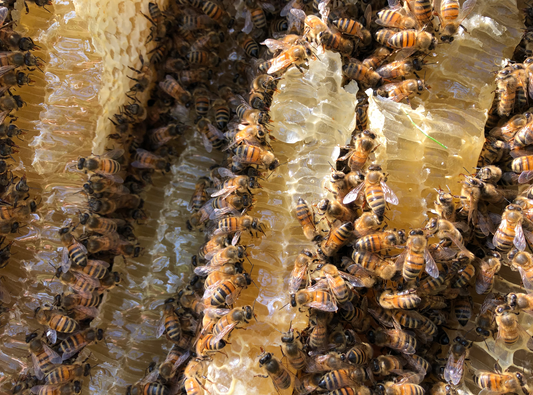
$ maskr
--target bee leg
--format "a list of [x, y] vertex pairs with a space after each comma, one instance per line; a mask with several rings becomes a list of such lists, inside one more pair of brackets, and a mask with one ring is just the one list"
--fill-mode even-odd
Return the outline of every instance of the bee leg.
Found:
[[254, 377], [269, 378], [269, 376], [267, 375], [254, 375]]

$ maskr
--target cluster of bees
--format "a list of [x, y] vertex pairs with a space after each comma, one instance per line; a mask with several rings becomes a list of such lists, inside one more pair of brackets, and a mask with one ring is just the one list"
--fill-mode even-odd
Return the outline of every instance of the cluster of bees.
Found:
[[[210, 0], [178, 0], [163, 11], [154, 3], [149, 3], [150, 41], [157, 43], [148, 63], [134, 71], [130, 100], [113, 119], [117, 132], [109, 136], [115, 148], [103, 155], [81, 158], [74, 167], [90, 175], [83, 187], [89, 202], [82, 213], [58, 232], [64, 245], [62, 264], [56, 270], [57, 279], [72, 289], [35, 310], [36, 320], [47, 329], [30, 333], [27, 339], [35, 370], [17, 383], [12, 393], [60, 394], [81, 393], [82, 380], [92, 369], [80, 352], [87, 346], [105, 338], [103, 329], [90, 327], [105, 291], [120, 283], [120, 274], [111, 271], [115, 256], [136, 257], [142, 252], [133, 232], [135, 223], [146, 221], [141, 194], [151, 183], [154, 172], [169, 172], [171, 160], [179, 154], [178, 138], [193, 126], [206, 150], [224, 158], [207, 177], [199, 179], [189, 205], [188, 229], [204, 231], [207, 240], [193, 260], [195, 277], [165, 301], [157, 336], [165, 336], [174, 344], [162, 364], [150, 364], [148, 375], [126, 389], [128, 395], [202, 394], [207, 392], [205, 375], [209, 358], [225, 348], [229, 334], [255, 319], [254, 306], [237, 306], [240, 292], [252, 284], [252, 270], [244, 271], [247, 233], [256, 238], [266, 230], [260, 220], [249, 215], [260, 180], [280, 166], [271, 145], [269, 109], [278, 79], [292, 65], [304, 72], [307, 63], [325, 49], [342, 53], [344, 76], [395, 101], [407, 100], [429, 87], [417, 74], [436, 45], [451, 42], [476, 2], [413, 0], [401, 4], [398, 0], [353, 2], [335, 1], [239, 1], [232, 10]], [[295, 213], [311, 246], [296, 257], [289, 283], [290, 306], [308, 310], [310, 325], [299, 333], [289, 325], [281, 339], [282, 359], [267, 351], [257, 357], [258, 364], [280, 392], [292, 387], [298, 393], [421, 395], [426, 391], [436, 395], [451, 395], [463, 388], [471, 344], [494, 338], [492, 353], [511, 352], [525, 347], [529, 337], [519, 322], [520, 313], [533, 311], [533, 296], [529, 293], [500, 294], [492, 291], [502, 264], [519, 272], [527, 292], [532, 292], [533, 257], [528, 251], [532, 189], [519, 193], [515, 185], [532, 180], [527, 151], [531, 116], [528, 112], [511, 116], [527, 107], [529, 61], [507, 65], [497, 76], [497, 94], [477, 174], [465, 176], [460, 197], [439, 189], [433, 217], [423, 229], [397, 230], [385, 226], [387, 204], [399, 204], [380, 166], [370, 161], [377, 137], [367, 130], [365, 105], [357, 106], [358, 126], [350, 145], [343, 147], [328, 183], [329, 198], [312, 205], [299, 198]], [[490, 393], [528, 392], [525, 372], [475, 371], [474, 383]], [[4, 195], [13, 218], [34, 211], [35, 204], [12, 178]], [[0, 109], [11, 110], [22, 104], [20, 98], [9, 95], [0, 97]], [[150, 89], [153, 81], [157, 82], [146, 107], [136, 96]], [[16, 104], [12, 109], [1, 107], [10, 97]], [[11, 124], [3, 129], [7, 137], [15, 136]], [[29, 54], [16, 67], [36, 61]], [[17, 74], [16, 83], [30, 82]]]
[[[293, 387], [296, 393], [419, 395], [425, 392], [451, 395], [463, 388], [472, 344], [493, 339], [490, 351], [497, 355], [526, 347], [529, 337], [518, 321], [521, 313], [533, 310], [533, 299], [529, 293], [502, 294], [491, 292], [502, 264], [520, 272], [525, 287], [530, 292], [533, 264], [527, 249], [527, 211], [531, 192], [503, 188], [530, 179], [528, 169], [517, 165], [507, 170], [499, 161], [509, 160], [508, 144], [495, 153], [497, 144], [485, 145], [477, 174], [465, 176], [460, 197], [439, 189], [434, 216], [423, 229], [397, 230], [385, 226], [387, 204], [399, 204], [396, 195], [386, 184], [387, 177], [379, 165], [368, 163], [376, 144], [376, 136], [368, 131], [364, 106], [358, 106], [359, 121], [351, 145], [342, 148], [327, 188], [332, 196], [311, 206], [299, 198], [295, 211], [306, 237], [315, 245], [297, 256], [289, 283], [290, 306], [308, 310], [309, 326], [299, 333], [290, 326], [281, 338], [282, 359], [267, 351], [258, 356], [258, 363], [280, 392]], [[210, 176], [199, 179], [189, 206], [192, 213], [187, 223], [189, 230], [203, 229], [207, 240], [193, 260], [196, 276], [164, 304], [158, 335], [165, 335], [174, 345], [162, 363], [150, 365], [150, 373], [127, 390], [131, 394], [167, 394], [171, 393], [204, 394], [207, 364], [212, 353], [223, 352], [229, 334], [254, 320], [253, 306], [236, 306], [240, 292], [252, 283], [251, 273], [243, 270], [246, 248], [242, 236], [245, 231], [255, 237], [264, 231], [260, 220], [244, 213], [253, 207], [253, 192], [260, 188], [259, 179], [280, 165], [270, 147], [268, 111], [277, 80], [290, 65], [303, 70], [308, 60], [318, 56], [321, 47], [342, 53], [344, 76], [395, 101], [403, 101], [428, 87], [414, 72], [422, 70], [424, 59], [437, 44], [452, 42], [463, 19], [471, 12], [476, 2], [436, 1], [388, 2], [388, 8], [375, 12], [386, 4], [371, 1], [356, 5], [325, 1], [277, 3], [242, 2], [235, 7], [246, 20], [240, 32], [240, 20], [213, 1], [183, 1], [179, 10], [167, 10], [154, 20], [153, 36], [166, 51], [171, 45], [177, 51], [166, 60], [155, 51], [156, 60], [165, 66], [159, 87], [189, 111], [208, 153], [214, 148], [226, 153], [221, 164], [213, 167]], [[525, 372], [475, 371], [474, 384], [490, 392], [528, 392]], [[223, 54], [237, 51], [232, 84], [227, 78]], [[242, 66], [242, 58], [258, 58], [251, 76]], [[497, 102], [508, 104], [501, 87], [502, 71], [497, 79]], [[197, 29], [206, 28], [217, 23], [218, 33], [197, 34]], [[498, 219], [497, 211], [507, 200], [513, 201]], [[207, 83], [215, 66], [224, 71]], [[168, 40], [170, 29], [182, 35]], [[500, 137], [495, 130], [487, 139], [495, 141]], [[520, 117], [525, 128], [529, 114]], [[268, 52], [256, 43], [262, 40]], [[504, 124], [498, 130], [509, 134]], [[513, 64], [513, 75], [521, 68]], [[268, 31], [275, 39], [265, 39]], [[414, 73], [417, 79], [404, 79]]]

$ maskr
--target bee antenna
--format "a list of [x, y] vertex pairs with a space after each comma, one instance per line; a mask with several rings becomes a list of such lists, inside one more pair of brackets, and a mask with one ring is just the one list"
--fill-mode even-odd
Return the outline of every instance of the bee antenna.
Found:
[[290, 302], [287, 303], [278, 309], [279, 310], [281, 310], [290, 304]]

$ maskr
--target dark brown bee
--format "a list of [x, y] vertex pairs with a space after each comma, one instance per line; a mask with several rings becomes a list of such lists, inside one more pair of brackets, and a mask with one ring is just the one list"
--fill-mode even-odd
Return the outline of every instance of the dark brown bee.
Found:
[[288, 370], [281, 364], [281, 362], [270, 353], [263, 352], [259, 357], [259, 366], [263, 368], [267, 372], [268, 376], [261, 376], [266, 378], [270, 377], [275, 387], [279, 390], [288, 389], [292, 382], [292, 380]]
[[64, 361], [69, 359], [80, 351], [87, 346], [103, 339], [104, 333], [103, 329], [96, 329], [91, 328], [78, 332], [70, 336], [61, 342], [58, 348], [58, 352], [62, 354], [61, 359]]

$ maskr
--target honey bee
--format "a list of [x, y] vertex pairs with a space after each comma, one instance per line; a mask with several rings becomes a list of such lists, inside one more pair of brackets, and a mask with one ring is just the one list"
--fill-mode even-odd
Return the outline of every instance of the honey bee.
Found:
[[217, 342], [222, 339], [240, 325], [249, 324], [251, 319], [255, 317], [252, 306], [242, 306], [244, 307], [239, 307], [232, 310], [228, 310], [227, 313], [220, 318], [213, 328], [213, 335], [215, 335], [213, 341]]
[[497, 330], [497, 327], [495, 319], [495, 310], [498, 306], [503, 304], [505, 301], [497, 297], [493, 294], [489, 294], [486, 298], [481, 307], [479, 314], [476, 319], [476, 333], [484, 338], [488, 338], [490, 336], [495, 334]]
[[377, 13], [378, 18], [375, 22], [379, 25], [389, 28], [395, 28], [404, 30], [417, 28], [418, 22], [415, 17], [410, 15], [406, 15], [402, 12], [398, 1], [393, 2], [389, 1], [390, 9], [384, 10]]
[[211, 152], [213, 148], [220, 149], [223, 147], [226, 142], [225, 136], [221, 131], [214, 127], [210, 121], [206, 118], [201, 118], [197, 124], [197, 128], [201, 135], [203, 142], [205, 148], [207, 152]]
[[383, 384], [378, 384], [376, 388], [379, 394], [384, 395], [423, 395], [425, 392], [423, 388], [419, 384], [421, 380], [421, 375], [412, 372], [404, 375], [400, 377], [397, 381], [393, 382], [388, 381]]
[[421, 303], [422, 299], [416, 293], [416, 289], [408, 289], [410, 290], [399, 291], [387, 290], [383, 291], [379, 297], [379, 303], [383, 308], [388, 309], [412, 309], [417, 307]]
[[499, 250], [505, 252], [509, 251], [514, 246], [520, 250], [524, 250], [527, 246], [524, 231], [522, 228], [523, 214], [521, 207], [517, 205], [510, 204], [506, 208], [502, 216], [502, 220], [492, 240], [493, 245]]
[[441, 38], [442, 42], [451, 43], [454, 39], [454, 34], [456, 34], [463, 21], [472, 11], [476, 4], [476, 0], [469, 0], [465, 1], [461, 8], [458, 0], [437, 0], [433, 5], [439, 16], [440, 24], [440, 28], [442, 29]]
[[71, 287], [75, 291], [83, 296], [90, 297], [95, 290], [100, 286], [100, 281], [83, 273], [81, 273], [70, 270], [66, 272], [61, 274], [56, 273], [56, 277], [59, 274], [59, 280], [64, 284]]
[[397, 356], [389, 355], [380, 355], [376, 359], [371, 360], [370, 366], [372, 373], [377, 376], [386, 376], [392, 373], [398, 373], [402, 371], [405, 361], [401, 358]]
[[197, 118], [199, 119], [206, 116], [210, 108], [210, 103], [209, 92], [205, 86], [202, 84], [196, 87], [193, 91], [193, 96]]
[[387, 230], [377, 233], [369, 234], [357, 240], [355, 244], [355, 248], [357, 251], [378, 252], [382, 250], [391, 249], [395, 248], [402, 244], [406, 242], [405, 233], [403, 230]]
[[365, 365], [369, 363], [373, 356], [373, 350], [371, 346], [367, 343], [360, 343], [362, 344], [357, 344], [353, 347], [347, 352], [345, 357], [348, 361], [350, 363], [354, 365]]
[[235, 149], [235, 154], [232, 158], [234, 165], [241, 166], [244, 164], [255, 165], [261, 168], [265, 168], [271, 171], [275, 170], [280, 164], [272, 152], [266, 150], [259, 147], [248, 145], [240, 145]]
[[328, 235], [324, 240], [321, 245], [321, 252], [328, 256], [328, 257], [334, 255], [338, 250], [349, 242], [354, 236], [353, 231], [354, 231], [354, 227], [352, 222], [347, 222], [337, 227], [331, 229]]
[[465, 361], [469, 353], [469, 349], [473, 343], [461, 337], [455, 337], [454, 342], [449, 351], [448, 360], [444, 372], [444, 379], [449, 383], [454, 385], [458, 385], [461, 381], [463, 377], [464, 371], [464, 367]]
[[[355, 250], [352, 255], [352, 258], [356, 265], [375, 274], [381, 278], [385, 280], [391, 279], [397, 271], [396, 265], [381, 258], [379, 255], [364, 251], [359, 251]], [[349, 266], [346, 269], [348, 272], [354, 274], [352, 272], [355, 267]]]
[[159, 87], [167, 94], [175, 99], [184, 106], [188, 108], [192, 103], [192, 94], [183, 88], [171, 75], [167, 75], [165, 80], [159, 82]]
[[361, 40], [365, 41], [368, 34], [369, 33], [367, 29], [370, 23], [372, 15], [372, 8], [369, 4], [365, 9], [364, 17], [367, 22], [367, 26], [363, 26], [360, 22], [347, 18], [342, 18], [333, 20], [333, 25], [335, 26], [344, 34], [357, 37]]
[[495, 373], [487, 371], [477, 371], [473, 378], [475, 384], [484, 390], [495, 393], [506, 393], [510, 392], [517, 393], [520, 389], [524, 395], [529, 395], [529, 392], [527, 388], [527, 383], [522, 373], [518, 372]]
[[59, 234], [63, 245], [62, 262], [61, 266], [64, 273], [66, 273], [70, 266], [70, 260], [77, 266], [85, 267], [88, 261], [87, 256], [88, 252], [86, 248], [83, 244], [79, 243], [71, 233], [71, 231], [74, 229], [70, 227], [64, 227], [59, 230]]
[[138, 257], [142, 251], [141, 247], [134, 244], [128, 242], [120, 237], [118, 234], [114, 233], [115, 234], [111, 234], [100, 236], [91, 236], [88, 240], [87, 244], [87, 248], [90, 253], [96, 253], [102, 251], [114, 251], [117, 255], [121, 255], [131, 257]]
[[383, 347], [385, 346], [397, 351], [410, 355], [416, 353], [417, 343], [417, 339], [399, 328], [393, 329], [377, 329], [376, 331], [372, 330], [368, 332], [367, 336], [368, 340], [371, 344], [375, 344], [379, 347]]
[[89, 198], [89, 209], [93, 212], [102, 215], [107, 215], [112, 213], [119, 209], [136, 209], [142, 207], [143, 201], [138, 195], [132, 194], [127, 194], [121, 195], [113, 199], [108, 199], [104, 198], [100, 199]]
[[124, 154], [124, 150], [120, 149], [114, 149], [100, 156], [93, 156], [86, 158], [79, 158], [77, 165], [77, 169], [81, 171], [82, 170], [90, 171], [111, 179], [115, 182], [119, 183], [123, 182], [122, 178], [117, 175], [121, 170], [121, 166], [119, 162], [114, 159], [120, 158]]
[[34, 337], [35, 333], [34, 333], [28, 337], [27, 336], [26, 342], [28, 345], [33, 364], [35, 376], [40, 380], [44, 379], [45, 374], [49, 374], [54, 369], [54, 365], [61, 363], [61, 357], [40, 339]]
[[392, 79], [401, 78], [415, 71], [421, 71], [424, 61], [418, 58], [409, 59], [396, 61], [390, 63], [382, 66], [377, 69], [376, 72], [378, 74], [384, 79]]
[[296, 293], [295, 298], [296, 304], [300, 306], [304, 306], [327, 312], [334, 312], [338, 310], [337, 304], [333, 295], [327, 291], [321, 290], [313, 290], [311, 287], [305, 290], [301, 290]]
[[269, 131], [262, 125], [249, 125], [243, 127], [240, 131], [236, 131], [231, 138], [231, 143], [224, 150], [229, 150], [234, 146], [243, 143], [249, 145], [262, 146], [269, 145], [270, 140]]
[[103, 340], [104, 333], [103, 329], [95, 328], [89, 328], [71, 335], [61, 342], [58, 348], [58, 352], [62, 354], [61, 360], [64, 361], [69, 359], [80, 351], [85, 347], [99, 341]]
[[355, 213], [351, 210], [338, 201], [336, 200], [323, 199], [317, 204], [317, 208], [320, 215], [325, 216], [326, 219], [331, 222], [338, 220], [342, 222], [353, 221]]
[[[217, 68], [221, 61], [221, 59], [213, 52], [206, 51], [200, 50], [191, 50], [186, 56], [190, 66], [193, 67], [206, 67]], [[162, 87], [160, 81], [160, 87]]]
[[368, 374], [366, 369], [362, 367], [357, 366], [355, 367], [351, 367], [344, 369], [333, 370], [325, 374], [322, 378], [319, 383], [319, 387], [326, 390], [330, 391], [334, 391], [342, 388], [352, 386], [365, 381], [369, 378]]
[[516, 96], [517, 82], [516, 78], [511, 69], [507, 68], [499, 71], [496, 80], [498, 101], [497, 112], [500, 117], [509, 116], [514, 108]]
[[215, 121], [216, 125], [220, 130], [224, 129], [227, 125], [229, 121], [230, 117], [230, 110], [228, 105], [226, 101], [222, 99], [218, 99], [213, 102], [213, 109], [215, 113]]
[[331, 264], [326, 264], [319, 271], [320, 275], [326, 278], [330, 291], [339, 303], [347, 302], [351, 297], [351, 293], [345, 281], [346, 280], [352, 287], [363, 287], [364, 283], [357, 277], [345, 272], [339, 271], [337, 267]]
[[399, 257], [396, 262], [398, 266], [402, 265], [402, 274], [406, 282], [415, 280], [420, 274], [425, 264], [426, 271], [431, 277], [435, 278], [439, 277], [439, 271], [437, 266], [427, 247], [428, 247], [427, 239], [423, 230], [418, 229], [416, 230], [411, 230], [408, 237], [405, 251]]
[[354, 232], [357, 238], [361, 238], [375, 232], [380, 228], [381, 222], [376, 214], [369, 212], [364, 212], [354, 223]]
[[88, 376], [90, 373], [91, 365], [83, 362], [70, 365], [62, 365], [56, 368], [49, 373], [45, 378], [45, 383], [49, 385], [60, 384], [71, 381], [76, 379]]
[[310, 49], [302, 45], [298, 45], [290, 48], [284, 51], [274, 59], [270, 67], [267, 71], [267, 74], [273, 74], [288, 67], [292, 65], [296, 66], [299, 70], [303, 72], [300, 66], [307, 62], [308, 59], [312, 54]]
[[164, 172], [170, 172], [170, 163], [163, 158], [141, 148], [137, 148], [134, 157], [135, 160], [131, 163], [132, 168], [133, 167], [144, 169], [151, 169], [158, 170]]
[[302, 198], [298, 198], [298, 203], [295, 210], [297, 219], [302, 227], [305, 237], [309, 240], [317, 240], [319, 237], [315, 226], [314, 217], [312, 210]]
[[[153, 74], [148, 64], [145, 65], [144, 59], [142, 55], [140, 55], [141, 66], [140, 70], [135, 69], [130, 66], [127, 67], [138, 74], [135, 78], [127, 76], [127, 77], [136, 82], [130, 90], [132, 92], [144, 92], [148, 87], [153, 77]], [[152, 4], [154, 3], [149, 3]]]
[[475, 284], [476, 293], [480, 295], [484, 294], [488, 294], [492, 289], [494, 282], [494, 276], [500, 271], [501, 265], [500, 254], [494, 252], [493, 254], [488, 256], [482, 260], [480, 265], [480, 269], [477, 276]]
[[178, 343], [182, 335], [182, 331], [179, 319], [175, 311], [175, 306], [172, 304], [176, 301], [171, 298], [166, 300], [164, 306], [161, 319], [158, 326], [157, 335], [158, 338], [162, 336], [165, 332], [168, 339], [176, 343]]
[[239, 98], [240, 102], [236, 108], [236, 113], [240, 120], [243, 125], [254, 125], [259, 124], [263, 125], [270, 122], [270, 117], [268, 112], [252, 108], [244, 99], [240, 100]]
[[301, 370], [307, 366], [307, 356], [303, 350], [303, 346], [300, 340], [296, 337], [292, 328], [289, 328], [288, 332], [283, 333], [281, 338], [282, 344], [281, 349], [283, 354], [287, 359], [289, 363], [294, 369]]
[[430, 0], [409, 0], [407, 3], [409, 8], [416, 18], [418, 22], [419, 26], [426, 26], [431, 29], [433, 28], [432, 22], [433, 18], [432, 11], [433, 13], [433, 8]]
[[229, 29], [231, 28], [234, 22], [233, 18], [229, 17], [231, 16], [219, 6], [215, 3], [211, 1], [205, 0], [202, 6], [202, 11], [208, 16], [220, 24], [224, 25]]
[[99, 215], [87, 213], [80, 215], [80, 224], [85, 225], [90, 231], [104, 235], [116, 233], [119, 229], [119, 227], [123, 227], [126, 226], [126, 221], [118, 219], [111, 219], [99, 216]]
[[[366, 58], [362, 61], [363, 65], [373, 70], [378, 69], [387, 57], [391, 55], [391, 50], [385, 47], [381, 46], [375, 49], [370, 57]], [[359, 113], [358, 116], [359, 119]]]
[[318, 38], [319, 40], [325, 48], [339, 52], [344, 55], [349, 56], [353, 51], [355, 46], [353, 41], [347, 38], [343, 37], [340, 32], [334, 33], [330, 31], [324, 31], [319, 33]]
[[466, 249], [463, 243], [463, 238], [461, 234], [454, 224], [449, 221], [444, 219], [432, 218], [428, 223], [425, 228], [429, 237], [434, 235], [438, 238], [442, 240], [448, 239], [452, 241], [461, 251], [464, 255], [473, 259], [473, 255], [470, 251]]
[[267, 376], [262, 375], [261, 377], [267, 378], [270, 377], [277, 391], [287, 389], [291, 386], [292, 380], [288, 370], [286, 369], [278, 359], [273, 356], [273, 354], [262, 351], [262, 352], [259, 356], [259, 367], [265, 369]]
[[525, 289], [529, 292], [533, 291], [533, 258], [529, 252], [523, 251], [519, 251], [512, 257], [510, 266], [519, 272]]
[[[36, 49], [40, 49], [33, 41], [30, 37], [24, 37], [20, 34], [10, 29], [3, 28], [0, 32], [0, 41], [2, 45], [7, 47], [13, 50], [28, 51]], [[3, 14], [2, 16], [4, 19], [7, 14]]]
[[360, 62], [358, 61], [352, 61], [344, 65], [343, 66], [343, 73], [347, 78], [355, 80], [360, 82], [366, 86], [371, 87], [375, 87], [382, 84], [382, 77], [375, 71], [369, 68]]
[[508, 305], [513, 309], [517, 309], [529, 312], [533, 312], [533, 294], [515, 293], [509, 293], [506, 298]]
[[190, 354], [190, 350], [185, 350], [175, 344], [174, 344], [164, 361], [159, 368], [159, 373], [161, 377], [167, 380], [174, 377], [178, 368], [189, 358]]
[[306, 17], [304, 12], [299, 12], [298, 14], [304, 21], [305, 27], [304, 34], [304, 38], [309, 41], [319, 44], [320, 42], [319, 38], [319, 34], [325, 31], [329, 31], [327, 24], [323, 21], [316, 15], [307, 15]]
[[[289, 283], [289, 287], [288, 291], [292, 299], [296, 293], [299, 289], [303, 279], [306, 275], [309, 266], [315, 258], [315, 255], [311, 251], [307, 250], [303, 250], [297, 257], [295, 261], [293, 270], [290, 277]], [[296, 307], [295, 301], [293, 307]]]
[[46, 385], [36, 386], [31, 389], [33, 394], [42, 395], [60, 395], [81, 394], [82, 388], [82, 384], [78, 379], [72, 382], [54, 385]]
[[40, 324], [48, 327], [47, 335], [53, 345], [57, 340], [57, 332], [66, 333], [72, 333], [80, 328], [77, 321], [69, 317], [57, 310], [47, 307], [42, 308], [37, 306], [34, 313], [37, 320]]
[[394, 193], [386, 184], [386, 176], [382, 171], [381, 166], [377, 165], [371, 165], [365, 178], [365, 181], [351, 191], [344, 197], [343, 202], [344, 204], [348, 204], [356, 200], [361, 192], [364, 190], [365, 197], [372, 210], [382, 222], [385, 210], [385, 202], [396, 205], [400, 202]]
[[408, 79], [401, 82], [387, 84], [382, 86], [378, 89], [377, 94], [381, 96], [386, 96], [392, 100], [396, 102], [400, 102], [407, 99], [414, 94], [419, 94], [425, 89], [430, 89], [430, 87], [425, 84], [424, 80], [418, 79]]
[[214, 284], [207, 289], [204, 294], [204, 301], [208, 301], [211, 306], [220, 306], [226, 304], [232, 306], [242, 290], [252, 283], [249, 275], [241, 274], [237, 274], [230, 278]]

